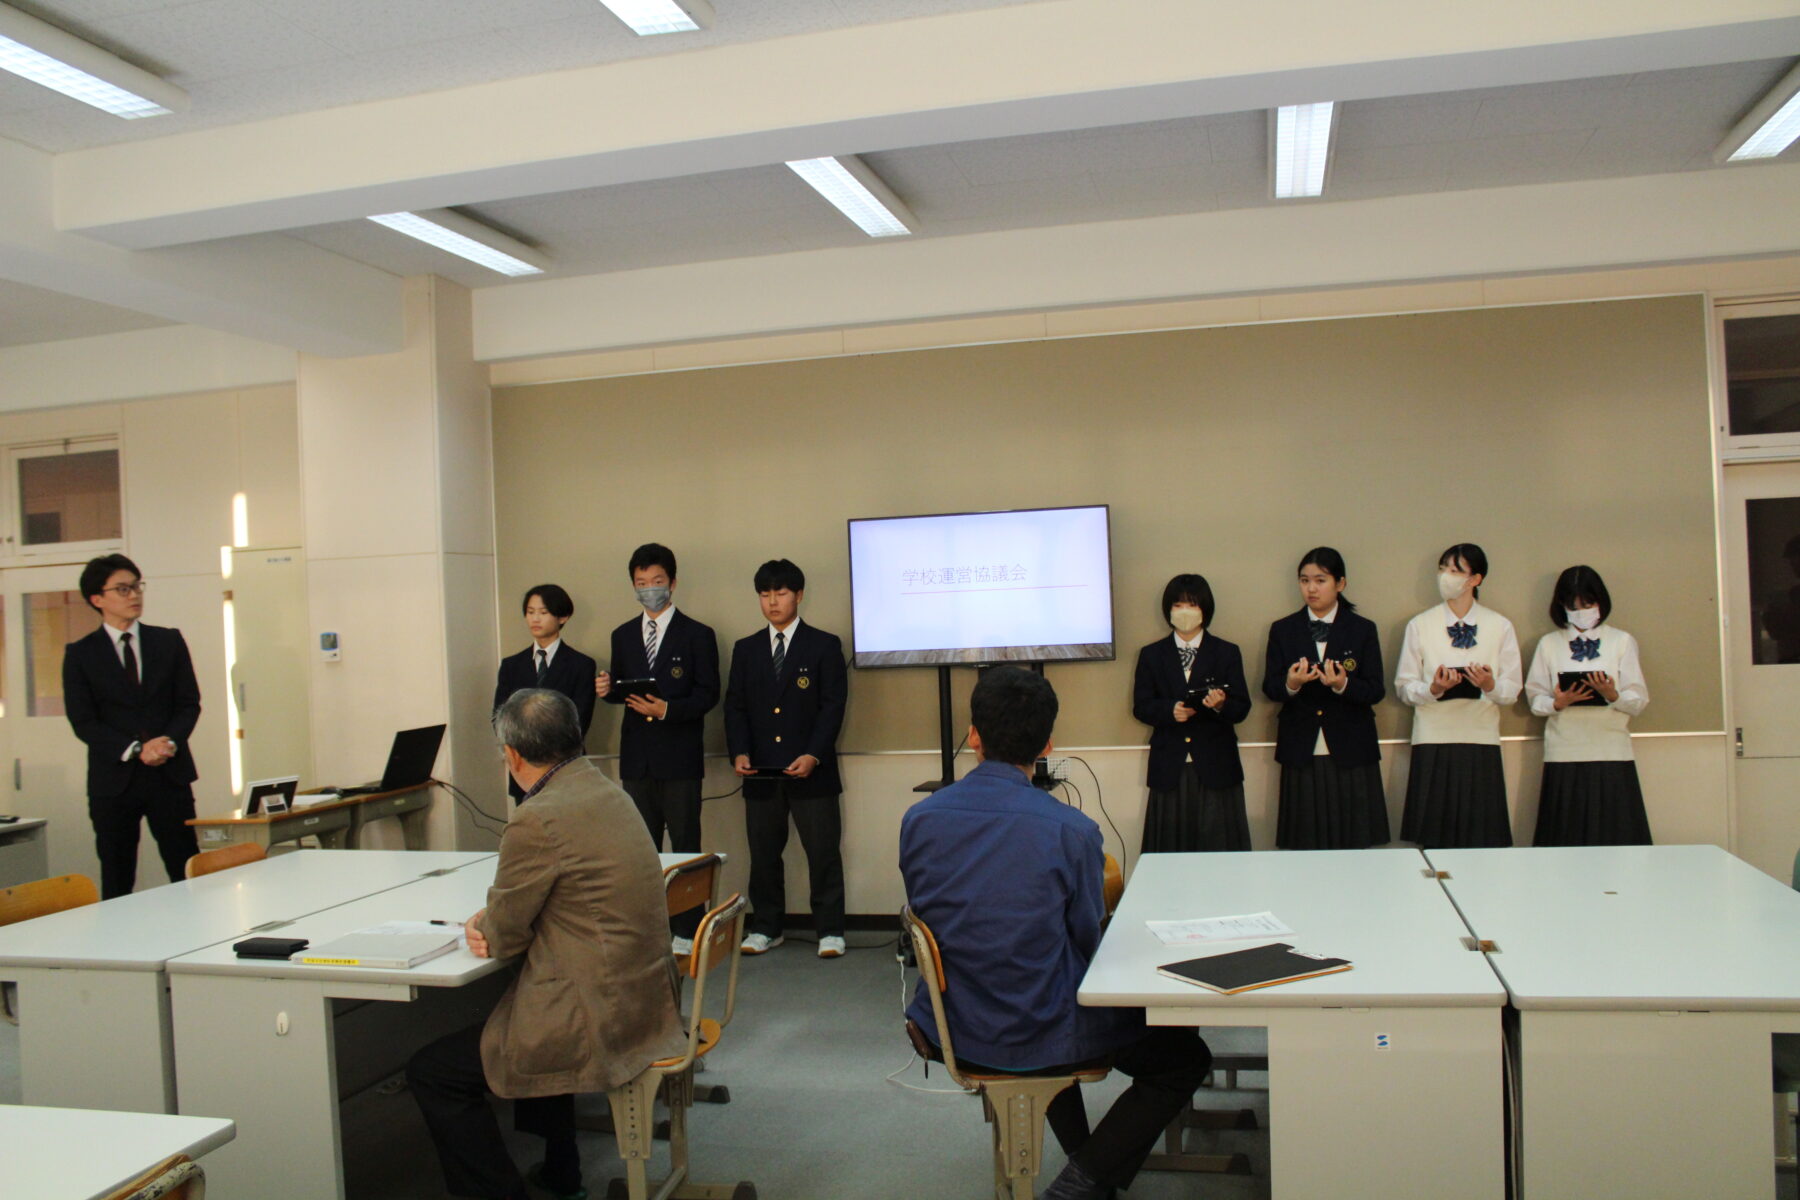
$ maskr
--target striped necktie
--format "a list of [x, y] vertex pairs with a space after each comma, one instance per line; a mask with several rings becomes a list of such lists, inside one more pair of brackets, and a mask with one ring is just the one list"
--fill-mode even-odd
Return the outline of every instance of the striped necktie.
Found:
[[653, 669], [658, 648], [658, 641], [657, 624], [654, 618], [648, 618], [645, 642], [645, 654], [647, 666]]
[[547, 655], [545, 650], [541, 647], [537, 650], [536, 685], [541, 687], [547, 673]]
[[781, 679], [785, 663], [785, 633], [778, 631], [775, 638], [775, 645], [773, 655], [773, 669], [777, 680]]

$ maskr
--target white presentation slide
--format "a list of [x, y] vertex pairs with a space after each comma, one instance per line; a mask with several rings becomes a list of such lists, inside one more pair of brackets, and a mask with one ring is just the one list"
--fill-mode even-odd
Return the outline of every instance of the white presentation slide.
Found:
[[1106, 506], [1008, 512], [852, 520], [849, 525], [855, 663], [858, 667], [1113, 657], [1108, 511]]

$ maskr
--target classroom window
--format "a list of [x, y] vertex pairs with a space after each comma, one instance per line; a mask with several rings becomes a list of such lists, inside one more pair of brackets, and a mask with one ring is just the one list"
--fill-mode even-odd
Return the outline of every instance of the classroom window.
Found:
[[1729, 429], [1732, 437], [1800, 433], [1800, 313], [1728, 319], [1724, 323]]
[[100, 627], [100, 615], [77, 590], [28, 593], [24, 596], [27, 716], [57, 717], [65, 715], [62, 681], [62, 666], [65, 646]]
[[1752, 663], [1758, 665], [1800, 663], [1800, 497], [1776, 497], [1747, 500], [1745, 516], [1753, 629]]

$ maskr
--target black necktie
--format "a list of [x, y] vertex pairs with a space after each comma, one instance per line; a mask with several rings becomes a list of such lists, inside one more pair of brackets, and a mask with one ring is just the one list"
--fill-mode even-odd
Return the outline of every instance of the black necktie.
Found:
[[1310, 623], [1312, 640], [1316, 643], [1327, 642], [1332, 628], [1332, 623], [1313, 619]]
[[121, 635], [123, 665], [130, 680], [134, 685], [141, 683], [137, 657], [132, 646], [132, 634], [128, 632]]
[[777, 681], [781, 678], [785, 663], [785, 633], [778, 631], [775, 637], [775, 645], [773, 655], [773, 669]]
[[541, 687], [547, 673], [547, 658], [546, 651], [540, 647], [537, 651], [536, 685]]

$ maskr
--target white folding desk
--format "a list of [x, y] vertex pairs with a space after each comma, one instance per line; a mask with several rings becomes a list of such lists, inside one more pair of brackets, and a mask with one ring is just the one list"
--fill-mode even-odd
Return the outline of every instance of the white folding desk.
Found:
[[[407, 970], [310, 966], [278, 960], [239, 959], [225, 943], [170, 960], [177, 1075], [182, 1112], [228, 1112], [239, 1125], [240, 1140], [207, 1165], [221, 1195], [344, 1197], [335, 1024], [340, 1000], [415, 1001], [423, 990], [457, 989], [502, 969], [504, 961], [478, 958], [462, 948]], [[424, 879], [292, 922], [282, 934], [318, 943], [390, 920], [463, 920], [484, 906], [495, 862], [482, 867]], [[661, 854], [663, 868], [695, 858], [696, 854]], [[418, 1035], [420, 1022], [409, 1013], [406, 1021]], [[347, 852], [363, 858], [374, 852]]]
[[197, 1159], [235, 1137], [234, 1123], [228, 1119], [61, 1108], [0, 1105], [0, 1145], [5, 1147], [4, 1165], [0, 1167], [0, 1184], [9, 1200], [99, 1200], [178, 1153]]
[[48, 877], [47, 838], [47, 821], [43, 818], [22, 817], [16, 821], [0, 825], [0, 888]]
[[[1415, 850], [1147, 854], [1140, 859], [1078, 994], [1083, 1005], [1144, 1007], [1150, 1024], [1267, 1027], [1269, 1061], [1271, 1193], [1282, 1200], [1451, 1196], [1464, 1200], [1499, 1200], [1504, 1190], [1502, 987], [1481, 956], [1465, 947], [1466, 928]], [[1281, 938], [1301, 951], [1351, 959], [1349, 971], [1231, 996], [1158, 975], [1157, 966], [1261, 942], [1164, 946], [1146, 926], [1145, 921], [1250, 913], [1269, 910], [1297, 932]]]
[[166, 961], [211, 944], [233, 941], [274, 924], [413, 881], [426, 872], [459, 868], [495, 857], [491, 852], [329, 851], [307, 850], [0, 928], [0, 979], [16, 982], [19, 994], [22, 1091], [27, 1103], [147, 1112], [176, 1112]]
[[1773, 1194], [1774, 1139], [1770, 1114], [1772, 1034], [1800, 1032], [1800, 894], [1713, 845], [1429, 851], [1427, 855], [1472, 929], [1496, 947], [1489, 956], [1519, 1011], [1522, 1200], [1602, 1200], [1607, 1197], [1767, 1197]]

